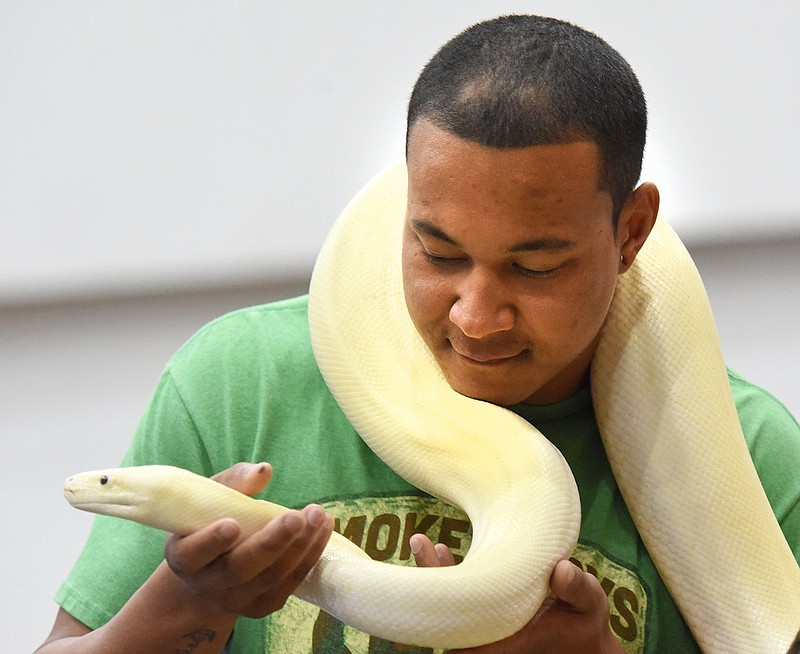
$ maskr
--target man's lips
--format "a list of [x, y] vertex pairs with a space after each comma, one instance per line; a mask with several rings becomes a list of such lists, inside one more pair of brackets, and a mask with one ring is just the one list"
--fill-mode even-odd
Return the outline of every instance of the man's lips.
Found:
[[462, 344], [456, 344], [450, 341], [450, 345], [454, 352], [464, 359], [472, 363], [486, 366], [503, 364], [512, 361], [524, 355], [525, 350], [503, 351], [499, 351], [466, 347]]

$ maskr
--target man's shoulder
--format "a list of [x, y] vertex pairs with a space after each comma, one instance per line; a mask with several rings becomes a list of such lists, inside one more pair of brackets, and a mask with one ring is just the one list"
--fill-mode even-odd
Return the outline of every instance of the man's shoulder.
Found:
[[[776, 477], [780, 479], [796, 479], [796, 471], [800, 465], [800, 426], [795, 418], [782, 402], [766, 390], [729, 369], [728, 375], [740, 423], [751, 455], [764, 483], [767, 478]], [[799, 487], [795, 481], [794, 486]]]
[[209, 372], [222, 368], [229, 372], [235, 369], [251, 368], [269, 361], [276, 362], [289, 358], [298, 366], [303, 359], [313, 360], [308, 325], [308, 312], [307, 295], [265, 304], [242, 308], [225, 314], [204, 325], [181, 347], [168, 364], [171, 373], [176, 374], [204, 367]]
[[748, 423], [752, 421], [759, 422], [766, 421], [784, 425], [800, 432], [800, 428], [795, 418], [782, 402], [767, 390], [747, 379], [728, 367], [728, 377], [734, 401], [745, 431]]
[[241, 308], [222, 315], [203, 326], [188, 343], [198, 340], [220, 338], [228, 338], [233, 335], [260, 336], [271, 330], [278, 334], [296, 335], [298, 327], [304, 328], [300, 331], [307, 332], [308, 314], [308, 295], [304, 295], [268, 303]]
[[187, 342], [181, 350], [212, 344], [227, 344], [249, 340], [259, 342], [263, 340], [300, 339], [308, 335], [308, 301], [306, 295], [264, 304], [241, 308], [219, 316], [202, 327]]

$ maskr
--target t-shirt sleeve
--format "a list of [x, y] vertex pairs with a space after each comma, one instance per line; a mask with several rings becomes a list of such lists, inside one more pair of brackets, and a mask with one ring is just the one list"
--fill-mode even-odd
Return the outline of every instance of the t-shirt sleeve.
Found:
[[731, 373], [730, 377], [739, 416], [752, 458], [770, 503], [796, 559], [800, 564], [800, 428], [796, 420], [781, 402], [764, 390]]
[[[56, 602], [75, 618], [92, 629], [102, 626], [124, 605], [137, 588], [145, 582], [162, 560], [166, 535], [162, 531], [143, 526], [131, 521], [105, 516], [96, 516], [86, 544], [70, 573], [55, 595]], [[140, 422], [136, 435], [123, 461], [123, 465], [143, 465], [156, 462], [176, 465], [200, 471], [204, 469], [202, 443], [168, 370], [162, 376], [150, 403]], [[159, 434], [169, 434], [170, 447], [160, 446]], [[175, 455], [181, 453], [180, 459]]]

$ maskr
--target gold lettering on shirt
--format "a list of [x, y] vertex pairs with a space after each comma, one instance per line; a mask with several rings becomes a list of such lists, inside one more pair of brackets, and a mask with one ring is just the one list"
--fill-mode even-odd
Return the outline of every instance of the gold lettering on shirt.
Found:
[[[408, 540], [415, 533], [424, 533], [435, 543], [445, 543], [453, 552], [458, 563], [468, 551], [472, 535], [470, 523], [463, 512], [437, 499], [414, 496], [359, 498], [321, 503], [335, 521], [335, 530], [359, 546], [373, 559], [397, 565], [414, 565]], [[392, 643], [352, 628], [314, 606], [291, 596], [284, 608], [269, 617], [264, 649], [267, 654], [301, 653], [328, 654], [384, 654], [400, 652], [407, 654], [438, 654], [444, 651]], [[570, 559], [579, 567], [597, 577], [609, 600], [611, 630], [629, 654], [641, 654], [644, 645], [647, 598], [643, 587], [634, 571], [610, 560], [597, 550], [579, 543]]]

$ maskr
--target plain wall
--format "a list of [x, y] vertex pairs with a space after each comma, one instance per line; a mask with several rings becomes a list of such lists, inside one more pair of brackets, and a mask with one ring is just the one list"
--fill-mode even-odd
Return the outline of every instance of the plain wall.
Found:
[[652, 118], [644, 177], [660, 183], [664, 212], [687, 242], [706, 281], [728, 362], [739, 372], [770, 389], [798, 415], [800, 388], [793, 375], [800, 348], [794, 333], [799, 316], [800, 198], [794, 188], [800, 176], [800, 84], [795, 69], [800, 57], [800, 4], [767, 1], [753, 20], [751, 4], [732, 2], [412, 2], [349, 2], [0, 2], [0, 437], [3, 444], [0, 515], [3, 538], [1, 619], [5, 652], [30, 652], [46, 635], [56, 610], [51, 597], [82, 546], [91, 518], [70, 508], [61, 497], [61, 481], [75, 471], [117, 465], [166, 360], [202, 324], [227, 310], [304, 292], [316, 249], [340, 208], [371, 175], [402, 157], [404, 106], [415, 75], [436, 47], [467, 24], [491, 15], [523, 10], [554, 14], [598, 31], [634, 64], [648, 95]]
[[0, 10], [0, 301], [28, 301], [236, 280], [303, 272], [310, 266], [334, 216], [366, 179], [403, 157], [405, 108], [416, 74], [439, 45], [472, 22], [497, 14], [528, 10], [553, 14], [596, 30], [633, 63], [648, 98], [651, 124], [642, 177], [659, 181], [665, 213], [688, 241], [796, 235], [800, 198], [794, 190], [800, 173], [800, 85], [796, 69], [800, 56], [800, 3], [784, 0], [759, 3], [757, 14], [749, 2], [634, 1], [594, 2], [588, 0], [525, 2], [464, 0], [387, 2], [302, 0], [298, 2], [102, 0], [3, 1]]

